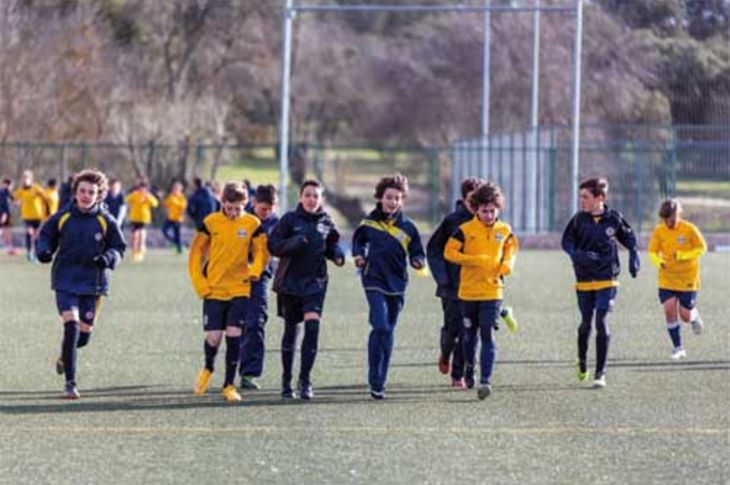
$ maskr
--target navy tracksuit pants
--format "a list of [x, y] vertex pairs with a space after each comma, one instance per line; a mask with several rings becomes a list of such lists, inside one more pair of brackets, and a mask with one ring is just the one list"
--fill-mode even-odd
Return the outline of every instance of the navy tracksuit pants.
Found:
[[375, 391], [380, 392], [385, 390], [389, 365], [394, 345], [394, 332], [400, 312], [403, 308], [404, 300], [403, 295], [389, 295], [373, 290], [366, 290], [366, 295], [369, 307], [369, 322], [372, 328], [369, 336], [368, 347], [368, 359], [369, 369], [368, 380], [370, 388]]

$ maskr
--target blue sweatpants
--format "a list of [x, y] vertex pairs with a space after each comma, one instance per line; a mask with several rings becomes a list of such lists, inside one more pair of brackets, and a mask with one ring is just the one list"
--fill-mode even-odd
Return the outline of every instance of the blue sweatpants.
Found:
[[242, 347], [240, 371], [240, 375], [244, 376], [259, 377], [262, 375], [264, 362], [265, 350], [265, 326], [268, 320], [267, 307], [267, 300], [266, 296], [252, 292], [250, 299], [242, 341]]
[[471, 369], [475, 366], [476, 348], [480, 337], [481, 339], [480, 369], [481, 373], [480, 380], [482, 384], [490, 383], [496, 355], [496, 344], [494, 338], [494, 330], [497, 326], [501, 308], [502, 300], [487, 300], [483, 301], [462, 301], [463, 320], [465, 329], [464, 349], [465, 365]]
[[372, 328], [369, 336], [368, 349], [368, 355], [369, 371], [368, 380], [370, 388], [375, 391], [380, 392], [385, 390], [390, 359], [394, 345], [394, 332], [404, 301], [403, 295], [387, 295], [378, 291], [366, 290], [366, 295], [369, 307], [369, 322]]

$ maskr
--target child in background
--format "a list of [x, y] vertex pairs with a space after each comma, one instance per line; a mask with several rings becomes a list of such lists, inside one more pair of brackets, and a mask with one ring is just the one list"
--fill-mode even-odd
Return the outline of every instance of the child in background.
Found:
[[183, 187], [182, 183], [175, 181], [172, 185], [170, 192], [163, 202], [167, 212], [167, 217], [162, 229], [163, 237], [174, 245], [178, 254], [182, 254], [181, 228], [184, 221], [185, 212], [187, 205], [187, 200], [183, 192]]
[[129, 219], [132, 230], [132, 259], [135, 263], [143, 261], [146, 251], [146, 226], [150, 224], [152, 220], [152, 209], [158, 207], [159, 201], [149, 190], [147, 181], [142, 180], [134, 191], [126, 197], [126, 202], [129, 208]]

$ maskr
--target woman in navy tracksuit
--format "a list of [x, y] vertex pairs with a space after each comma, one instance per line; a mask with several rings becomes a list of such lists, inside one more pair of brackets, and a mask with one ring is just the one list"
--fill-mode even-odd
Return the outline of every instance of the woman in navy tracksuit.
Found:
[[401, 211], [403, 201], [408, 191], [407, 178], [397, 173], [394, 177], [383, 177], [376, 186], [375, 197], [378, 201], [376, 208], [364, 219], [353, 235], [352, 252], [356, 266], [361, 269], [362, 282], [369, 305], [369, 320], [372, 327], [368, 342], [369, 382], [371, 398], [384, 399], [388, 368], [394, 344], [394, 330], [404, 302], [404, 295], [407, 283], [407, 258], [414, 269], [419, 270], [424, 268], [425, 254], [417, 228]]
[[282, 397], [288, 399], [296, 397], [291, 386], [293, 364], [299, 322], [304, 321], [304, 336], [302, 341], [299, 386], [300, 398], [308, 400], [314, 397], [311, 381], [311, 371], [317, 354], [319, 327], [328, 281], [326, 259], [332, 260], [338, 267], [344, 265], [344, 254], [339, 244], [340, 235], [328, 213], [322, 209], [323, 189], [320, 183], [314, 180], [305, 180], [300, 189], [300, 201], [296, 209], [285, 214], [273, 230], [268, 241], [268, 249], [272, 255], [280, 258], [272, 289], [277, 293], [278, 315], [284, 319], [285, 327], [281, 345], [282, 371]]
[[76, 350], [86, 345], [89, 341], [93, 325], [97, 316], [100, 297], [108, 294], [110, 273], [122, 259], [126, 244], [116, 220], [101, 204], [107, 189], [107, 179], [103, 173], [93, 170], [85, 170], [75, 175], [72, 187], [73, 201], [51, 216], [43, 225], [39, 236], [37, 252], [39, 262], [48, 263], [53, 260], [52, 273], [52, 288], [56, 293], [56, 302], [64, 327], [61, 355], [56, 363], [56, 371], [66, 377], [64, 396], [67, 400], [80, 398], [75, 379], [76, 363]]

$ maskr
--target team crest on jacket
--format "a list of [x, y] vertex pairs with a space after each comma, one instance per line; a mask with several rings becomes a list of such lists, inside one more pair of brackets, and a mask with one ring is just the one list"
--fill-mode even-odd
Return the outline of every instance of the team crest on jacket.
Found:
[[687, 241], [685, 236], [680, 235], [680, 236], [677, 237], [677, 243], [680, 244], [685, 244]]
[[101, 241], [103, 239], [103, 235], [100, 233], [96, 233], [94, 237], [96, 241]]
[[316, 229], [322, 236], [326, 238], [330, 231], [329, 225], [326, 222], [322, 221], [317, 223]]
[[496, 241], [501, 241], [504, 237], [504, 235], [503, 234], [498, 232], [498, 233], [495, 234], [495, 237]]
[[607, 229], [606, 227], [605, 234], [609, 237], [613, 237], [615, 234], [615, 229], [612, 227], [608, 227]]
[[237, 232], [237, 237], [241, 239], [244, 239], [247, 235], [247, 231], [244, 229], [239, 229]]

